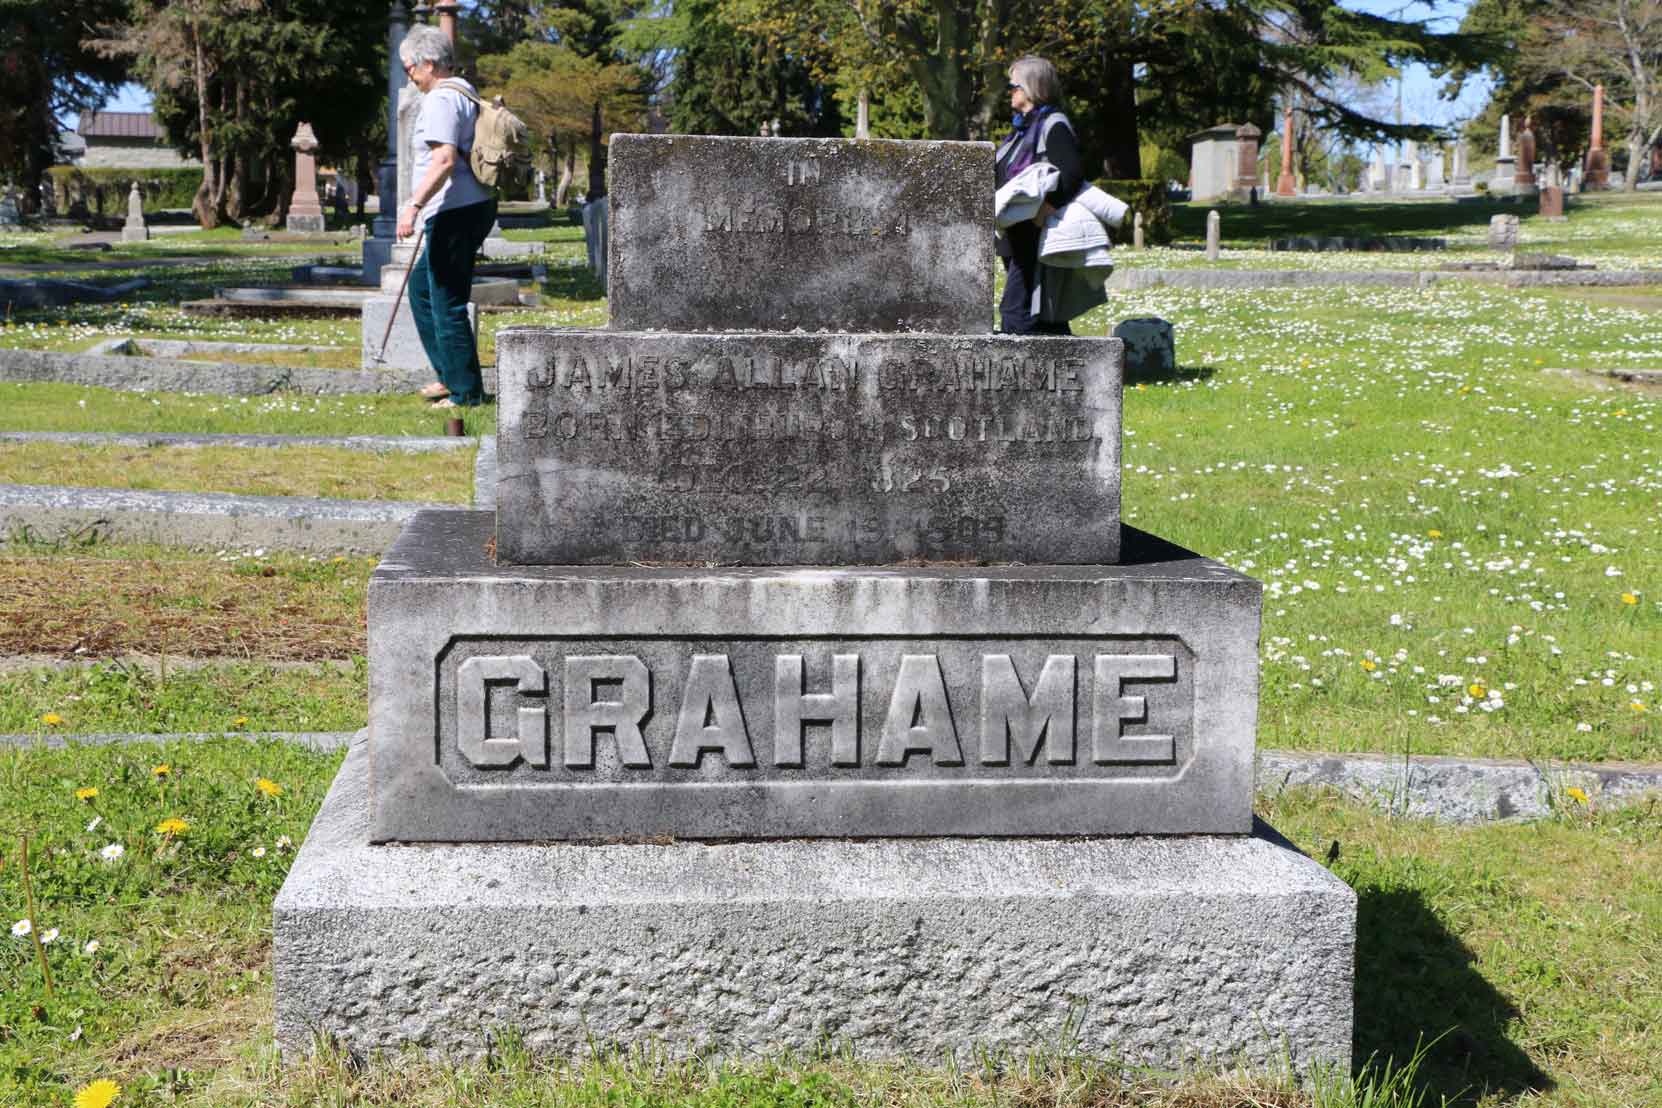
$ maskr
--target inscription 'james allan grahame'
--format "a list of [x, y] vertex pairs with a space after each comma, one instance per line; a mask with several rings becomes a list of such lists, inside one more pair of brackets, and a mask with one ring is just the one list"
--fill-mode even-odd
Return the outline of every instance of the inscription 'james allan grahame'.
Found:
[[610, 146], [608, 293], [613, 325], [622, 329], [708, 330], [905, 331], [984, 334], [991, 329], [992, 249], [987, 207], [993, 191], [993, 150], [988, 143], [821, 139], [756, 139], [703, 136], [615, 135]]
[[1117, 560], [1121, 391], [1120, 344], [1113, 339], [849, 335], [693, 335], [514, 328], [499, 333], [498, 557], [512, 564], [598, 564], [632, 561], [738, 561], [750, 564], [882, 564], [909, 559], [1105, 563]]

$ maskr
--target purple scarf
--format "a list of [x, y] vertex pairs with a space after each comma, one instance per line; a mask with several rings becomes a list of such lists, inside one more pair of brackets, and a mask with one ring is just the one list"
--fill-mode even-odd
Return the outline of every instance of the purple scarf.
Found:
[[1052, 106], [1044, 105], [1026, 114], [1014, 128], [1012, 136], [1017, 139], [1017, 145], [1006, 169], [1006, 180], [1013, 178], [1036, 161], [1038, 142], [1043, 130], [1042, 123], [1045, 116], [1055, 110]]

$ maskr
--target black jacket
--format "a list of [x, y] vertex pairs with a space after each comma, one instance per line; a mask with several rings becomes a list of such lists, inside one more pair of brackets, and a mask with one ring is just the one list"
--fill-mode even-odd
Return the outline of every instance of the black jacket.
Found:
[[[1055, 166], [1059, 173], [1058, 185], [1045, 197], [1051, 207], [1060, 208], [1073, 200], [1084, 184], [1084, 170], [1076, 136], [1066, 115], [1060, 115], [1044, 137], [1045, 149], [1039, 159]], [[1002, 257], [1018, 256], [1024, 257], [1036, 254], [1040, 229], [1029, 220], [1007, 228], [997, 241], [998, 254]], [[1021, 144], [1013, 133], [998, 149], [995, 164], [995, 187], [1002, 187], [1010, 177], [1009, 166]], [[1028, 127], [1044, 125], [1034, 118], [1040, 109], [1034, 109], [1023, 119]]]

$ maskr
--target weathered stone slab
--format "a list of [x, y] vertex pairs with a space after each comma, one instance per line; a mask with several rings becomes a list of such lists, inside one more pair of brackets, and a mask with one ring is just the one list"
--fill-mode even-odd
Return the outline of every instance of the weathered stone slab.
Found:
[[326, 1038], [358, 1057], [411, 1045], [433, 1053], [479, 1058], [508, 1026], [533, 1050], [571, 1057], [619, 1046], [735, 1056], [848, 1047], [861, 1058], [907, 1057], [931, 1065], [988, 1052], [1052, 1049], [1064, 1041], [1081, 1052], [1167, 1069], [1204, 1064], [1349, 1068], [1356, 899], [1351, 889], [1260, 823], [1252, 836], [1103, 839], [949, 839], [600, 845], [442, 844], [419, 848], [368, 845], [365, 758], [361, 744], [350, 752], [274, 904], [275, 1038], [286, 1055], [303, 1055]]
[[608, 291], [613, 325], [621, 329], [989, 332], [992, 318], [992, 146], [988, 143], [823, 139], [762, 139], [672, 135], [615, 135], [610, 146]]
[[500, 476], [497, 555], [515, 564], [598, 564], [637, 561], [711, 561], [761, 565], [885, 564], [908, 559], [1107, 563], [1118, 559], [1122, 344], [1112, 339], [993, 336], [627, 333], [515, 328], [498, 332]]
[[1250, 828], [1260, 583], [1130, 528], [1126, 564], [1111, 566], [940, 567], [912, 569], [652, 569], [633, 567], [500, 567], [491, 561], [489, 512], [421, 512], [372, 576], [368, 603], [375, 839], [415, 841], [853, 836], [1245, 833]]

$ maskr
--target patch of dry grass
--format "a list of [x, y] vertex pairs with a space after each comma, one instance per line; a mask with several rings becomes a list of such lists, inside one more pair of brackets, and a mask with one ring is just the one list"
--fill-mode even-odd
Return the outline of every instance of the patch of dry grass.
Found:
[[0, 594], [0, 656], [52, 655], [70, 658], [105, 658], [131, 653], [159, 653], [196, 658], [257, 658], [276, 661], [346, 659], [366, 652], [364, 599], [371, 559], [342, 559], [320, 562], [289, 556], [228, 562], [209, 558], [156, 555], [128, 560], [46, 554], [0, 558], [0, 576], [8, 585]]
[[0, 444], [0, 483], [170, 491], [215, 492], [267, 496], [297, 496], [374, 500], [399, 500], [465, 504], [472, 499], [473, 449], [437, 454], [376, 453], [319, 447], [250, 448], [238, 447], [85, 447], [46, 442]]

